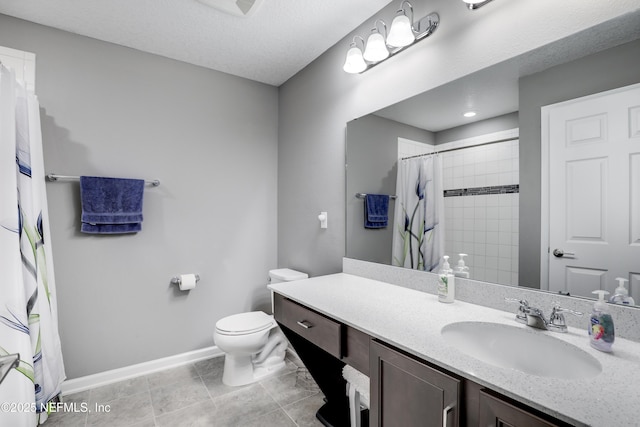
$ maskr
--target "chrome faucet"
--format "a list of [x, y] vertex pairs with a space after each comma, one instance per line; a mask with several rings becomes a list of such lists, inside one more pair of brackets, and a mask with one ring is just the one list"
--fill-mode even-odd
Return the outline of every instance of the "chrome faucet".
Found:
[[548, 330], [558, 332], [567, 332], [566, 322], [564, 317], [564, 313], [571, 314], [577, 316], [582, 316], [583, 313], [561, 307], [556, 304], [553, 308], [549, 320], [546, 320], [543, 311], [540, 309], [535, 307], [531, 307], [528, 301], [511, 298], [505, 298], [506, 301], [511, 302], [516, 302], [520, 304], [518, 311], [516, 314], [516, 321], [539, 329]]

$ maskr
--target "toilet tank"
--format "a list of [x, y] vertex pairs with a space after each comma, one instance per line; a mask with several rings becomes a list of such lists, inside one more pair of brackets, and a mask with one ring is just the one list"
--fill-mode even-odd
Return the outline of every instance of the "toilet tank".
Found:
[[[280, 269], [269, 270], [269, 284], [299, 280], [308, 278], [308, 274], [287, 268]], [[274, 308], [274, 304], [273, 291], [271, 291], [271, 311], [273, 314]]]
[[280, 269], [269, 270], [269, 283], [276, 283], [285, 282], [304, 279], [308, 279], [308, 274], [287, 268]]

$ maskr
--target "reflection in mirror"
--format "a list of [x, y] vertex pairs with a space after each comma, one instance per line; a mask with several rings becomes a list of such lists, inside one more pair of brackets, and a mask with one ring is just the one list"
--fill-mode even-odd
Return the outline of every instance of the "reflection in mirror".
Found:
[[[570, 260], [553, 256], [542, 244], [552, 244], [553, 236], [549, 236], [548, 219], [542, 219], [542, 199], [550, 197], [541, 184], [549, 179], [541, 175], [547, 168], [547, 159], [542, 159], [542, 107], [640, 82], [640, 75], [632, 71], [640, 68], [640, 43], [635, 33], [631, 41], [564, 63], [553, 51], [553, 47], [543, 48], [528, 57], [515, 58], [347, 123], [346, 257], [393, 265], [400, 264], [393, 251], [394, 227], [404, 228], [405, 218], [397, 222], [401, 199], [389, 200], [387, 228], [368, 229], [363, 226], [365, 204], [355, 193], [396, 195], [399, 159], [439, 152], [442, 162], [444, 217], [444, 252], [451, 257], [451, 266], [456, 267], [459, 253], [465, 253], [471, 279], [564, 292], [576, 296], [589, 296], [592, 288], [609, 290], [613, 295], [616, 284], [614, 274], [600, 264], [581, 268], [584, 274], [575, 276], [579, 284], [559, 278], [548, 281], [552, 263], [560, 261], [564, 277], [573, 267]], [[640, 301], [640, 261], [623, 275], [630, 281], [630, 295]], [[636, 245], [632, 243], [634, 260], [640, 260], [640, 242]], [[632, 155], [640, 159], [640, 134]], [[627, 170], [627, 182], [633, 181], [638, 172]], [[601, 259], [612, 257], [604, 243]], [[634, 224], [633, 215], [640, 215], [637, 207], [625, 224]], [[463, 116], [470, 109], [476, 112], [475, 118]]]

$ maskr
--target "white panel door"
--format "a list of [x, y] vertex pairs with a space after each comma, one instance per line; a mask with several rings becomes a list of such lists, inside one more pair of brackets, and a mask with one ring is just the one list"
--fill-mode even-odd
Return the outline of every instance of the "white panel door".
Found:
[[640, 301], [640, 84], [544, 107], [543, 116], [548, 122], [549, 152], [549, 238], [549, 290], [568, 292], [572, 295], [593, 297], [592, 290], [603, 289], [612, 293], [616, 286], [615, 277], [629, 278], [631, 296]]

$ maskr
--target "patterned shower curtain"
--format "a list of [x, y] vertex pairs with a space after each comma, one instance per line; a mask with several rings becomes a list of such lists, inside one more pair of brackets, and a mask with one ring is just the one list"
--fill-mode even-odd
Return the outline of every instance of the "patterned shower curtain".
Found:
[[57, 307], [45, 185], [39, 106], [36, 96], [17, 82], [14, 73], [0, 64], [0, 356], [20, 353], [19, 365], [11, 370], [0, 385], [0, 426], [34, 426], [47, 419], [46, 403], [60, 393], [60, 386], [65, 377], [58, 328]]
[[394, 216], [393, 245], [392, 255], [393, 265], [419, 270], [436, 271], [444, 253], [444, 200], [442, 178], [442, 159], [438, 154], [418, 157], [399, 160], [398, 165], [396, 187], [396, 200]]

